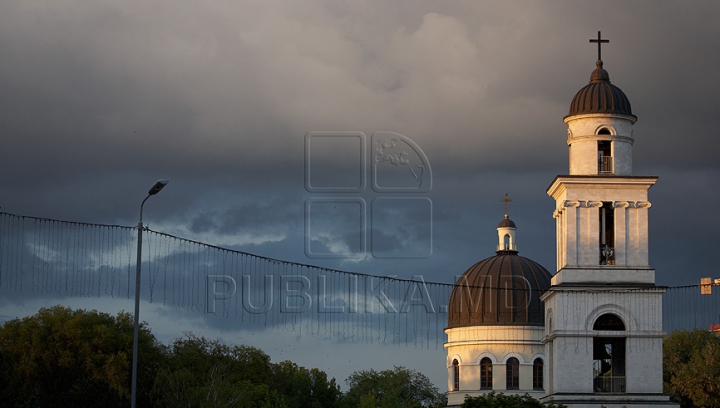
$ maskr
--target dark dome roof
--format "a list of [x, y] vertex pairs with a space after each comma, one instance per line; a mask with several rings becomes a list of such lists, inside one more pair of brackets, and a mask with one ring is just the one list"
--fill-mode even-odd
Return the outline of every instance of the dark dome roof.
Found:
[[577, 92], [571, 104], [568, 116], [589, 113], [613, 113], [629, 115], [635, 117], [632, 114], [631, 105], [627, 97], [621, 89], [610, 83], [609, 76], [606, 70], [602, 68], [603, 62], [600, 60], [596, 62], [596, 68], [591, 75], [590, 83]]
[[468, 326], [497, 325], [544, 325], [544, 306], [538, 297], [551, 286], [551, 274], [543, 267], [530, 259], [517, 255], [517, 251], [498, 251], [498, 255], [483, 260], [470, 267], [458, 281], [450, 297], [448, 308], [448, 328]]
[[516, 228], [516, 226], [514, 222], [508, 218], [505, 218], [499, 223], [497, 228], [501, 228], [508, 227]]

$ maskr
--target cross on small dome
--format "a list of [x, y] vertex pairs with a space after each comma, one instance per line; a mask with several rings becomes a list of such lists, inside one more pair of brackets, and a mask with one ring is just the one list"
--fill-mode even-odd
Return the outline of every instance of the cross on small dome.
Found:
[[514, 201], [511, 197], [510, 199], [508, 195], [506, 192], [505, 196], [501, 201], [505, 203], [505, 219], [509, 219], [509, 203]]
[[601, 33], [602, 32], [598, 31], [598, 38], [596, 39], [590, 39], [589, 42], [592, 43], [597, 43], [598, 45], [598, 61], [602, 61], [601, 54], [601, 45], [604, 43], [609, 43], [609, 39], [602, 39], [601, 37]]

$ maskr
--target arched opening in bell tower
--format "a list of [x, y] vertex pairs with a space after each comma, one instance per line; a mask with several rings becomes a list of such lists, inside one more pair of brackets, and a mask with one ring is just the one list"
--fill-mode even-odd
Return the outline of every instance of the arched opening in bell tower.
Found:
[[[614, 172], [613, 166], [612, 145], [611, 141], [604, 140], [600, 140], [598, 143], [598, 174], [613, 174]], [[603, 130], [607, 131], [609, 135], [609, 130], [603, 128], [598, 134], [602, 134]]]
[[[626, 393], [626, 337], [593, 337], [593, 389], [595, 393]], [[616, 315], [608, 313], [600, 316], [594, 324], [593, 330], [606, 332], [609, 331], [625, 331], [625, 326], [622, 320]]]
[[599, 232], [600, 230], [599, 243], [600, 256], [599, 263], [601, 265], [615, 265], [615, 210], [612, 206], [612, 202], [603, 202], [602, 206], [599, 209]]

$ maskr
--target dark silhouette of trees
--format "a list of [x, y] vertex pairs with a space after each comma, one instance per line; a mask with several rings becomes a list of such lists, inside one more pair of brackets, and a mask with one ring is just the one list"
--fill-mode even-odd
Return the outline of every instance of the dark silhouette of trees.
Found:
[[257, 348], [246, 346], [232, 346], [223, 344], [216, 340], [210, 340], [187, 333], [184, 337], [177, 339], [167, 349], [165, 362], [155, 378], [152, 394], [153, 406], [170, 408], [193, 407], [287, 407], [285, 400], [272, 386], [273, 371], [269, 356]]
[[285, 396], [289, 407], [323, 408], [328, 407], [337, 407], [342, 395], [339, 388], [334, 379], [328, 380], [326, 373], [316, 368], [308, 369], [299, 366], [291, 361], [283, 361], [273, 366], [273, 383], [278, 391]]
[[[380, 371], [357, 371], [346, 379], [349, 390], [343, 395], [334, 379], [328, 379], [327, 374], [317, 368], [307, 369], [287, 360], [274, 364], [262, 350], [244, 345], [230, 345], [188, 333], [167, 346], [160, 344], [145, 324], [141, 324], [139, 356], [138, 406], [203, 408], [207, 407], [308, 408], [412, 408], [445, 407], [447, 398], [423, 374], [403, 367]], [[121, 312], [116, 315], [57, 306], [40, 309], [36, 315], [7, 321], [0, 328], [0, 407], [76, 406], [106, 408], [124, 407], [129, 404], [133, 327], [133, 319], [129, 313]], [[720, 405], [720, 338], [708, 330], [676, 331], [664, 340], [664, 391], [684, 407], [712, 408]], [[562, 407], [560, 404], [543, 404], [529, 396], [513, 396], [491, 393], [484, 396], [466, 399], [462, 408]]]
[[[7, 321], [0, 329], [0, 399], [8, 406], [18, 406], [24, 404], [44, 406], [76, 406], [109, 408], [129, 405], [130, 388], [130, 374], [133, 340], [133, 317], [128, 313], [122, 312], [115, 316], [95, 311], [73, 310], [59, 306], [43, 308], [34, 316]], [[162, 347], [143, 323], [139, 338], [139, 357], [143, 362], [138, 371], [139, 395], [147, 396], [163, 356]], [[140, 398], [137, 402], [148, 403], [147, 398]]]
[[[130, 379], [133, 332], [133, 317], [124, 311], [114, 316], [96, 311], [74, 310], [60, 306], [42, 309], [34, 316], [10, 320], [0, 327], [0, 407], [24, 407], [76, 406], [105, 408], [126, 407], [130, 402]], [[337, 408], [344, 397], [334, 379], [328, 379], [327, 374], [317, 368], [307, 369], [289, 361], [272, 364], [267, 354], [257, 348], [241, 345], [229, 345], [189, 333], [165, 346], [158, 342], [146, 325], [142, 323], [139, 337], [138, 406], [152, 407], [193, 408], [241, 407], [246, 408]]]
[[474, 397], [466, 397], [465, 401], [461, 404], [460, 408], [559, 408], [566, 407], [562, 404], [553, 402], [547, 403], [543, 403], [527, 394], [523, 395], [507, 395], [499, 393], [491, 392], [485, 395]]
[[342, 402], [342, 407], [383, 408], [415, 408], [444, 407], [447, 402], [444, 394], [439, 393], [437, 389], [427, 377], [419, 372], [402, 367], [394, 367], [394, 369], [381, 371], [369, 370], [357, 371], [348, 377], [347, 382], [349, 389]]
[[663, 340], [663, 349], [664, 392], [671, 396], [672, 400], [681, 404], [682, 408], [711, 408], [720, 407], [720, 384], [718, 380], [720, 376], [720, 338], [715, 333], [705, 330], [696, 329], [692, 331], [675, 331]]

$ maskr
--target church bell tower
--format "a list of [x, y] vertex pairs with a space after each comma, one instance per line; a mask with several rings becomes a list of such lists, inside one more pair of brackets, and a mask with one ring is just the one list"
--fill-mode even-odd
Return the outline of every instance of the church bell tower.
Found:
[[655, 286], [655, 271], [649, 266], [648, 253], [648, 190], [655, 184], [657, 176], [634, 176], [632, 166], [633, 126], [637, 119], [632, 113], [630, 102], [621, 89], [611, 83], [601, 57], [601, 45], [609, 41], [599, 37], [589, 41], [598, 44], [598, 58], [588, 84], [576, 93], [564, 122], [567, 126], [567, 143], [569, 151], [569, 175], [558, 175], [546, 191], [555, 201], [557, 273], [552, 279], [552, 285], [542, 298], [545, 303], [545, 354], [548, 361], [546, 399], [552, 399], [571, 407], [620, 408], [624, 406], [641, 407], [677, 407], [662, 392], [662, 302], [663, 288]]

